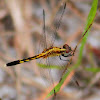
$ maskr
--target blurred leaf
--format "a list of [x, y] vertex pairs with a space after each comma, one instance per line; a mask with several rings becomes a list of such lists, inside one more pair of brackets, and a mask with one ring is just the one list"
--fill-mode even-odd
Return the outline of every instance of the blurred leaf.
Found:
[[[98, 1], [99, 0], [93, 0], [92, 6], [88, 16], [86, 25], [85, 30], [84, 32], [86, 31], [91, 23], [93, 23], [93, 21], [95, 17], [97, 9]], [[89, 29], [87, 33], [84, 37], [81, 44], [79, 55], [78, 63], [80, 64], [82, 59], [83, 49], [87, 39], [88, 35], [88, 33], [90, 29]], [[83, 34], [84, 34], [84, 33], [83, 33]]]
[[[51, 91], [47, 96], [48, 97], [54, 94], [54, 90], [56, 94], [60, 89], [66, 78], [67, 78], [71, 71], [76, 69], [76, 67], [77, 69], [80, 64], [82, 59], [82, 54], [84, 46], [86, 42], [88, 35], [88, 31], [87, 33], [83, 39], [82, 42], [80, 49], [78, 61], [77, 62], [73, 67], [69, 68], [69, 71], [63, 75], [62, 79]], [[92, 6], [87, 19], [87, 23], [85, 28], [85, 32], [87, 30], [91, 23], [93, 23], [93, 21], [95, 17], [97, 9], [98, 1], [99, 0], [93, 0]], [[84, 33], [83, 32], [83, 34], [84, 34]]]
[[38, 66], [42, 68], [46, 68], [55, 69], [62, 69], [66, 67], [62, 66], [52, 65], [41, 64], [43, 63], [37, 63]]
[[89, 71], [95, 73], [100, 72], [100, 68], [90, 67], [92, 68], [85, 68], [86, 71]]

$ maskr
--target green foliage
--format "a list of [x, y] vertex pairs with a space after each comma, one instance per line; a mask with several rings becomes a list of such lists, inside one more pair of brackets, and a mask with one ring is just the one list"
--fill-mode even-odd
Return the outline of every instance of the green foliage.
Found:
[[91, 72], [95, 73], [100, 72], [100, 68], [91, 67], [89, 68], [85, 68], [85, 70]]
[[[93, 23], [93, 21], [95, 17], [97, 9], [98, 1], [99, 0], [93, 0], [92, 6], [88, 16], [86, 25], [85, 30], [86, 31], [91, 23]], [[90, 29], [89, 29], [87, 33], [84, 37], [81, 44], [79, 55], [78, 63], [80, 64], [80, 63], [82, 59], [82, 55], [84, 46], [86, 42], [88, 35], [88, 33]], [[83, 32], [83, 34], [84, 34], [84, 33]]]
[[39, 64], [41, 63], [37, 63], [38, 66], [42, 68], [53, 69], [59, 69], [59, 70], [64, 68], [64, 66], [51, 65], [41, 64], [43, 63]]

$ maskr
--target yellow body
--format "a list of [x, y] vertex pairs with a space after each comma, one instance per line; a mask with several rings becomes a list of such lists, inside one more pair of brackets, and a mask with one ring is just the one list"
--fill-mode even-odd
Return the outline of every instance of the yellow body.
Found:
[[62, 54], [66, 52], [66, 49], [62, 49], [57, 47], [52, 47], [47, 49], [46, 49], [41, 53], [38, 55], [28, 58], [20, 60], [19, 59], [19, 63], [28, 62], [28, 61], [40, 58], [44, 58], [56, 56], [60, 56]]
[[6, 66], [11, 66], [19, 64], [30, 61], [35, 59], [44, 58], [55, 56], [60, 56], [62, 54], [66, 53], [66, 49], [64, 49], [56, 47], [51, 47], [47, 49], [43, 49], [45, 50], [41, 53], [32, 57], [31, 57], [24, 59], [13, 61], [6, 64]]

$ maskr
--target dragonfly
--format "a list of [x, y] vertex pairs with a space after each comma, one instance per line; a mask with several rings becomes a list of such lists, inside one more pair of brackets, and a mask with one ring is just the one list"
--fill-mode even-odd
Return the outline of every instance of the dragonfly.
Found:
[[[42, 58], [44, 59], [50, 57], [59, 56], [60, 60], [64, 60], [61, 58], [61, 56], [66, 57], [72, 56], [73, 54], [72, 55], [73, 50], [71, 48], [68, 44], [64, 44], [62, 48], [58, 47], [53, 47], [53, 45], [48, 48], [47, 47], [42, 51], [43, 52], [39, 54], [28, 58], [18, 60], [7, 63], [6, 66], [12, 66], [26, 62], [37, 59]], [[56, 28], [54, 33], [57, 33], [58, 28], [59, 29], [63, 15], [65, 11], [66, 5], [66, 4], [65, 2], [63, 9], [63, 11], [60, 17], [58, 22], [59, 22]], [[45, 12], [43, 9], [43, 13], [44, 25], [44, 29], [43, 27], [44, 31], [44, 35], [45, 33]], [[47, 39], [43, 40], [46, 41], [46, 40]]]
[[[76, 50], [81, 41], [92, 25], [91, 23], [90, 25], [84, 33], [83, 35], [75, 47], [76, 48], [72, 50], [71, 46], [70, 46], [67, 44], [65, 44], [61, 47], [59, 47], [53, 46], [55, 39], [56, 34], [57, 36], [57, 31], [59, 30], [62, 20], [66, 7], [66, 3], [65, 2], [62, 8], [61, 7], [62, 11], [61, 9], [60, 13], [61, 11], [60, 16], [58, 20], [53, 33], [54, 35], [52, 36], [54, 36], [52, 40], [52, 43], [50, 47], [47, 47], [47, 44], [44, 45], [45, 48], [44, 49], [42, 52], [34, 56], [23, 59], [17, 60], [10, 62], [9, 61], [6, 65], [7, 67], [16, 65], [21, 64], [25, 62], [28, 62], [32, 60], [43, 58], [44, 59], [48, 59], [49, 57], [53, 57], [58, 56], [60, 60], [68, 62], [66, 61], [70, 61], [68, 60], [62, 59], [62, 57], [66, 57], [64, 58], [74, 56]], [[45, 17], [45, 12], [43, 8], [43, 23], [44, 21], [43, 30], [43, 34], [44, 32], [43, 36], [44, 40], [43, 41], [45, 44], [47, 42], [46, 33]], [[54, 95], [56, 96], [55, 89], [54, 91]], [[78, 84], [77, 80], [76, 83]], [[61, 79], [60, 80], [61, 82]]]

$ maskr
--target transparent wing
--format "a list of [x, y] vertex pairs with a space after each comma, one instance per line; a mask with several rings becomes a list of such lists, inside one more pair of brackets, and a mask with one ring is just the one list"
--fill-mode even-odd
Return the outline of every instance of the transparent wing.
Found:
[[46, 35], [46, 31], [45, 26], [46, 28], [45, 23], [45, 12], [43, 8], [43, 38], [44, 46], [43, 46], [46, 50], [47, 48], [47, 40]]
[[[41, 59], [39, 62], [38, 60], [39, 64], [38, 62], [39, 69], [38, 69], [40, 73], [42, 80], [43, 78], [44, 83], [47, 88], [48, 92], [48, 94], [51, 90], [48, 89], [51, 87], [53, 87], [50, 89], [53, 89], [54, 88], [56, 84], [55, 83], [59, 82], [59, 80], [63, 71], [64, 68], [66, 64], [66, 62], [62, 62], [59, 58], [60, 57], [49, 57], [46, 59]], [[54, 91], [54, 96], [56, 96], [55, 93]]]
[[[58, 81], [61, 79], [63, 72], [65, 69], [68, 62], [60, 60], [58, 56], [55, 57], [50, 57], [46, 59], [42, 59], [40, 60], [39, 58], [39, 62], [38, 67], [40, 69], [38, 69], [40, 73], [42, 79], [45, 86], [48, 91], [49, 94], [51, 90], [54, 89], [55, 85], [60, 82]], [[78, 81], [74, 78], [76, 77], [73, 77], [73, 81], [75, 81], [70, 83], [74, 85], [72, 86], [76, 86], [75, 82]], [[58, 95], [54, 95], [57, 93], [53, 92], [53, 95], [56, 96]], [[68, 70], [67, 68], [66, 73], [69, 72], [69, 68]], [[70, 58], [67, 58], [68, 61]]]
[[43, 8], [43, 25], [41, 38], [39, 40], [38, 45], [37, 43], [38, 47], [37, 50], [38, 48], [38, 53], [37, 51], [38, 54], [42, 52], [43, 50], [48, 48], [47, 45], [47, 35], [45, 22], [45, 10]]
[[63, 17], [66, 7], [66, 3], [63, 3], [65, 4], [60, 7], [58, 12], [57, 12], [52, 24], [49, 28], [48, 26], [48, 31], [50, 32], [48, 32], [50, 36], [51, 41], [50, 42], [50, 46], [53, 46], [57, 35], [57, 33], [61, 25], [61, 24]]
[[54, 19], [52, 24], [50, 26], [46, 26], [45, 21], [45, 17], [46, 17], [44, 9], [43, 12], [43, 30], [40, 42], [39, 43], [39, 47], [38, 45], [39, 49], [38, 47], [38, 53], [41, 53], [43, 50], [48, 48], [54, 45], [55, 40], [57, 35], [57, 31], [59, 30], [62, 20], [65, 10], [66, 6], [66, 3], [60, 7], [59, 10], [56, 15]]

